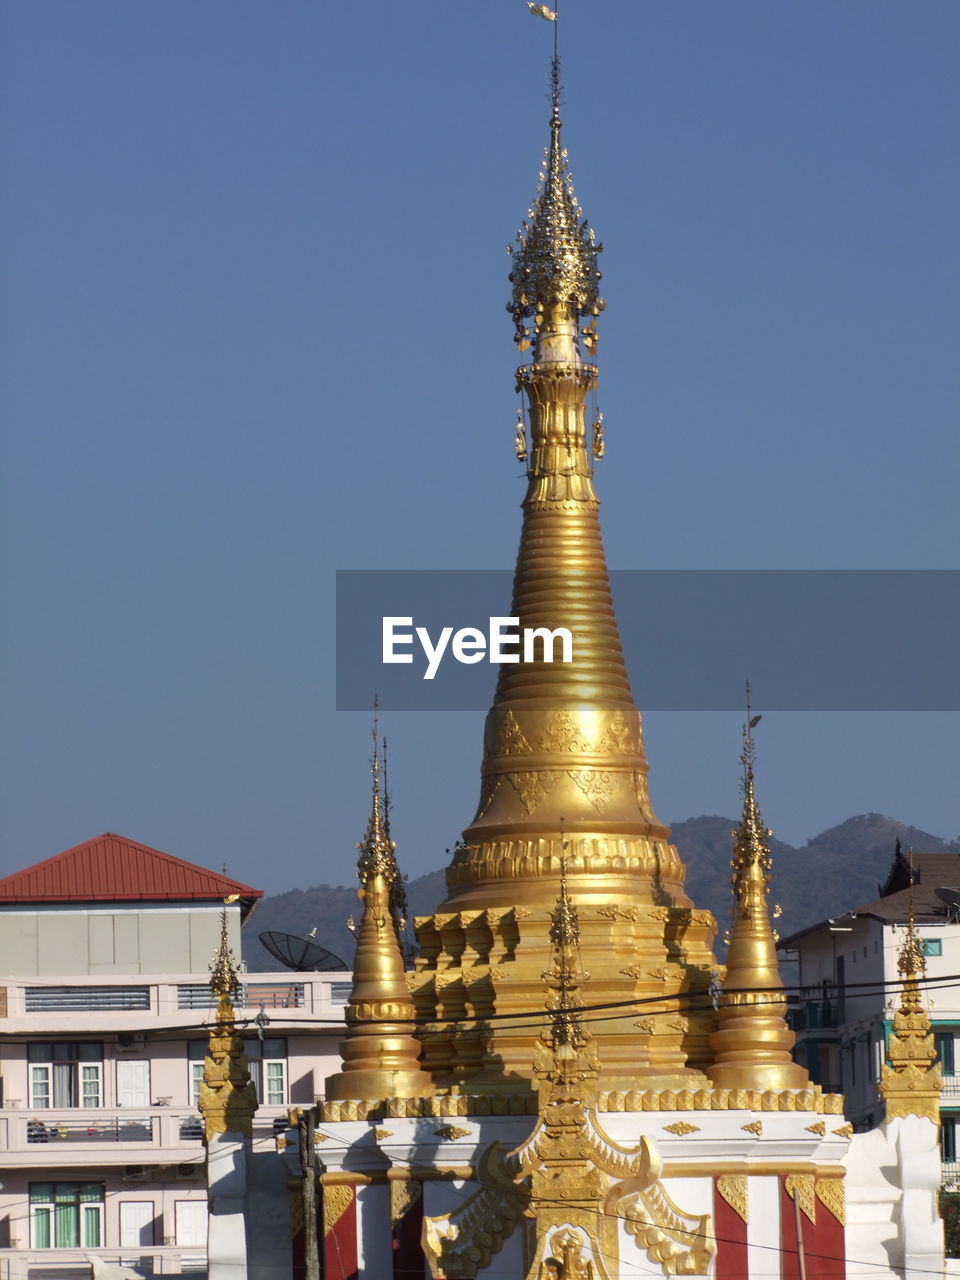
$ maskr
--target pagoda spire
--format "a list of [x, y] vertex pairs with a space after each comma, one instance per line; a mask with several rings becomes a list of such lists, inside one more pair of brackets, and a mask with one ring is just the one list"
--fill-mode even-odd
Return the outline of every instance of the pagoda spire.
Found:
[[330, 1099], [380, 1100], [393, 1096], [418, 1096], [431, 1089], [431, 1078], [420, 1069], [418, 1061], [420, 1046], [413, 1033], [415, 1013], [407, 985], [394, 888], [400, 881], [394, 842], [386, 832], [380, 782], [378, 731], [375, 712], [373, 757], [371, 764], [372, 786], [371, 811], [364, 839], [358, 843], [359, 897], [364, 907], [356, 931], [357, 943], [351, 991], [346, 1010], [346, 1034], [341, 1043], [342, 1070], [326, 1079], [326, 1096]]
[[203, 1117], [206, 1142], [221, 1133], [238, 1133], [249, 1139], [252, 1135], [252, 1120], [258, 1105], [241, 1036], [238, 1031], [233, 1001], [239, 989], [236, 959], [229, 945], [226, 905], [221, 912], [221, 931], [219, 945], [211, 960], [210, 988], [216, 1000], [215, 1018], [208, 1031], [208, 1046], [199, 1096], [199, 1108]]
[[906, 928], [898, 950], [898, 969], [903, 983], [898, 1007], [895, 1011], [887, 1052], [889, 1064], [883, 1065], [879, 1087], [887, 1118], [910, 1115], [924, 1116], [939, 1125], [939, 1097], [942, 1087], [941, 1066], [937, 1059], [934, 1037], [928, 1014], [922, 1002], [920, 987], [925, 976], [926, 964], [915, 927], [914, 907], [911, 887]]
[[[597, 386], [597, 320], [603, 310], [598, 260], [601, 249], [576, 197], [563, 138], [559, 60], [551, 63], [547, 144], [538, 189], [512, 250], [510, 311], [518, 345], [529, 358], [517, 371], [517, 388], [528, 402], [529, 434], [521, 421], [515, 450], [526, 464], [526, 487], [510, 614], [536, 641], [530, 659], [503, 663], [485, 729], [479, 807], [446, 871], [448, 894], [433, 919], [420, 924], [421, 969], [445, 970], [444, 977], [416, 987], [422, 1016], [447, 1015], [459, 990], [446, 975], [475, 944], [455, 932], [482, 911], [492, 944], [489, 992], [476, 1002], [477, 1015], [528, 1007], [540, 986], [543, 955], [563, 869], [569, 900], [580, 908], [596, 999], [612, 1001], [704, 991], [715, 963], [710, 949], [716, 926], [709, 912], [694, 912], [684, 889], [685, 868], [650, 803], [642, 731], [625, 664], [601, 535], [593, 470], [605, 443], [598, 413], [587, 415], [587, 399]], [[430, 1064], [438, 1079], [497, 1090], [516, 1075], [528, 1075], [537, 1037], [526, 1027], [493, 1020], [484, 1028], [484, 1062], [479, 1070], [462, 1038], [442, 1031], [431, 1037]], [[650, 1087], [705, 1087], [710, 1018], [658, 1020], [642, 1072]], [[634, 1088], [638, 1066], [636, 1038], [627, 1027], [613, 1023], [596, 1028], [604, 1085]], [[500, 916], [513, 910], [522, 945], [501, 934]], [[548, 637], [563, 628], [573, 641], [571, 662]], [[463, 990], [481, 991], [464, 969]], [[666, 619], [650, 616], [650, 627], [666, 626]]]
[[721, 988], [718, 1011], [718, 1029], [709, 1036], [716, 1060], [707, 1072], [717, 1087], [762, 1090], [803, 1089], [809, 1082], [808, 1072], [790, 1058], [795, 1036], [786, 1023], [786, 999], [777, 961], [776, 942], [767, 902], [772, 866], [770, 847], [772, 832], [763, 825], [756, 796], [754, 775], [755, 747], [751, 733], [761, 716], [751, 717], [749, 683], [747, 687], [747, 720], [743, 728], [742, 781], [743, 804], [740, 825], [733, 831], [734, 844], [732, 860], [733, 922], [729, 938], [726, 972]]
[[[567, 814], [571, 846], [569, 866], [572, 893], [579, 889], [589, 847], [592, 873], [612, 876], [614, 862], [629, 873], [616, 875], [616, 893], [650, 898], [652, 879], [659, 878], [681, 905], [690, 905], [682, 891], [683, 869], [649, 803], [640, 721], [625, 666], [602, 543], [593, 478], [595, 431], [586, 421], [586, 397], [597, 385], [597, 367], [585, 360], [581, 348], [596, 349], [596, 320], [606, 304], [600, 295], [599, 244], [577, 200], [561, 136], [559, 61], [555, 56], [551, 70], [549, 137], [537, 192], [512, 249], [510, 310], [521, 350], [532, 349], [531, 360], [517, 370], [517, 385], [529, 401], [530, 439], [525, 449], [528, 480], [511, 610], [522, 628], [568, 629], [572, 637], [573, 661], [551, 660], [537, 642], [534, 660], [503, 663], [486, 731], [480, 807], [448, 874], [451, 893], [445, 910], [536, 899], [548, 910], [559, 872], [559, 815]], [[626, 861], [611, 843], [626, 837], [632, 844]], [[551, 875], [550, 897], [544, 898], [544, 874]]]

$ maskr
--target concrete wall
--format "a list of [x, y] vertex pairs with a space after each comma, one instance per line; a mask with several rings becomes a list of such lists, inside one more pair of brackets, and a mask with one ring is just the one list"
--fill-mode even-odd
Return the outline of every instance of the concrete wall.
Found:
[[[206, 973], [210, 959], [219, 942], [221, 903], [192, 903], [148, 904], [136, 903], [126, 906], [92, 907], [84, 904], [3, 907], [3, 928], [0, 932], [0, 973], [12, 977], [77, 976]], [[230, 941], [236, 955], [240, 955], [240, 908], [236, 903], [227, 908]]]

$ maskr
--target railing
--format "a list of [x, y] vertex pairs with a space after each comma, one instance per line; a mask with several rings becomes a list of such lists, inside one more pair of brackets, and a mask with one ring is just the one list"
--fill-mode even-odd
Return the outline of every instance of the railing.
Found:
[[944, 1075], [942, 1080], [943, 1086], [941, 1094], [941, 1098], [955, 1098], [960, 1097], [960, 1076], [954, 1075]]
[[78, 1118], [58, 1118], [50, 1121], [34, 1117], [26, 1121], [26, 1143], [33, 1144], [71, 1142], [150, 1142], [153, 1135], [153, 1124], [150, 1116], [122, 1117], [114, 1115], [98, 1119], [85, 1116]]
[[[156, 1161], [158, 1151], [183, 1152], [166, 1157], [191, 1163], [202, 1154], [203, 1121], [196, 1109], [187, 1107], [161, 1107], [147, 1114], [119, 1109], [40, 1110], [31, 1112], [0, 1111], [0, 1166], [8, 1168], [19, 1163], [36, 1168], [48, 1163], [71, 1164], [90, 1162], [92, 1146], [101, 1148], [96, 1158], [110, 1164], [148, 1165]], [[287, 1106], [263, 1106], [254, 1117], [253, 1136], [256, 1140], [271, 1140], [288, 1127]]]
[[95, 1250], [77, 1249], [30, 1249], [25, 1241], [17, 1241], [9, 1248], [0, 1248], [0, 1280], [21, 1280], [24, 1276], [35, 1275], [66, 1280], [87, 1279], [94, 1275], [90, 1255], [94, 1253], [107, 1264], [135, 1267], [144, 1276], [205, 1275], [207, 1270], [206, 1250], [199, 1246], [151, 1245], [123, 1249], [103, 1246]]
[[[238, 1007], [250, 1008], [262, 1005], [266, 1008], [299, 1008], [305, 1005], [305, 988], [303, 983], [280, 982], [276, 983], [250, 983], [239, 988], [236, 1002]], [[208, 984], [180, 984], [177, 988], [177, 1007], [181, 1010], [205, 1010], [213, 1008], [216, 1002]]]
[[24, 990], [24, 1005], [26, 1013], [89, 1011], [146, 1011], [150, 1009], [150, 990], [148, 986], [55, 986], [33, 987], [27, 986]]

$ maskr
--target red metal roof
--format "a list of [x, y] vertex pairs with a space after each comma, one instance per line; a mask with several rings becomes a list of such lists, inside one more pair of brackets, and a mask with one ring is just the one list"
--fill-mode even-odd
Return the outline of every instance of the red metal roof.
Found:
[[105, 833], [0, 880], [0, 903], [59, 902], [102, 902], [172, 900], [221, 900], [230, 895], [237, 894], [248, 910], [263, 892], [219, 874], [113, 833]]

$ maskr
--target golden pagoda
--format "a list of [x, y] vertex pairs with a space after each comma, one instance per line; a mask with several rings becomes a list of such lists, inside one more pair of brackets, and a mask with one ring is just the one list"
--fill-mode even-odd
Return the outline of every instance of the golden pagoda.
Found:
[[217, 1002], [214, 1021], [209, 1028], [207, 1051], [199, 1094], [199, 1109], [204, 1119], [204, 1135], [207, 1142], [219, 1134], [234, 1133], [250, 1139], [253, 1117], [258, 1108], [256, 1093], [238, 1026], [233, 1002], [238, 990], [237, 964], [228, 940], [227, 914], [224, 909], [221, 913], [221, 934], [218, 948], [212, 957], [210, 987]]
[[898, 956], [898, 969], [903, 983], [898, 1006], [895, 1011], [887, 1052], [888, 1062], [882, 1068], [879, 1090], [888, 1119], [900, 1116], [916, 1115], [928, 1118], [938, 1126], [940, 1122], [939, 1097], [943, 1086], [940, 1065], [937, 1056], [932, 1027], [920, 993], [921, 983], [925, 980], [926, 965], [915, 926], [912, 898], [908, 908], [908, 919]]
[[403, 922], [398, 911], [402, 882], [395, 855], [395, 846], [386, 829], [380, 786], [379, 746], [375, 721], [373, 758], [371, 812], [364, 839], [358, 843], [358, 895], [364, 908], [356, 930], [357, 944], [352, 986], [346, 1010], [346, 1034], [341, 1044], [342, 1070], [326, 1080], [326, 1096], [331, 1099], [377, 1099], [392, 1096], [415, 1096], [431, 1090], [432, 1082], [418, 1067], [419, 1044], [413, 1034], [414, 1009], [407, 987], [401, 937]]
[[750, 718], [748, 685], [747, 722], [742, 733], [743, 805], [740, 825], [734, 830], [734, 849], [731, 861], [734, 918], [729, 937], [726, 971], [719, 1000], [718, 1028], [709, 1039], [716, 1058], [707, 1073], [718, 1087], [780, 1090], [804, 1088], [810, 1079], [806, 1070], [794, 1062], [790, 1053], [796, 1037], [786, 1024], [786, 999], [777, 961], [776, 941], [767, 904], [772, 866], [770, 847], [771, 831], [763, 825], [755, 791], [755, 747], [751, 731], [760, 717]]
[[[511, 303], [518, 347], [532, 356], [516, 373], [529, 406], [530, 441], [520, 425], [516, 451], [526, 457], [528, 480], [510, 614], [525, 628], [570, 629], [574, 645], [573, 662], [522, 661], [502, 666], [492, 709], [486, 721], [479, 807], [447, 871], [448, 896], [435, 915], [415, 922], [420, 950], [413, 992], [419, 1016], [434, 1022], [422, 1059], [436, 1081], [471, 1093], [515, 1088], [530, 1072], [537, 1032], [504, 1016], [530, 1009], [548, 959], [550, 922], [564, 856], [569, 892], [579, 911], [584, 962], [590, 971], [593, 1002], [663, 999], [663, 1011], [676, 1010], [676, 998], [707, 991], [715, 965], [711, 947], [717, 928], [710, 912], [695, 910], [684, 890], [685, 867], [650, 804], [640, 718], [625, 667], [602, 544], [593, 471], [605, 445], [599, 420], [588, 432], [584, 401], [597, 382], [597, 368], [582, 355], [596, 349], [601, 250], [575, 196], [561, 133], [559, 63], [554, 56], [549, 137], [539, 189], [512, 251]], [[708, 1004], [702, 1013], [654, 1019], [646, 1036], [629, 1019], [603, 1022], [596, 1031], [604, 1087], [650, 1087], [705, 1088], [713, 1016]]]

